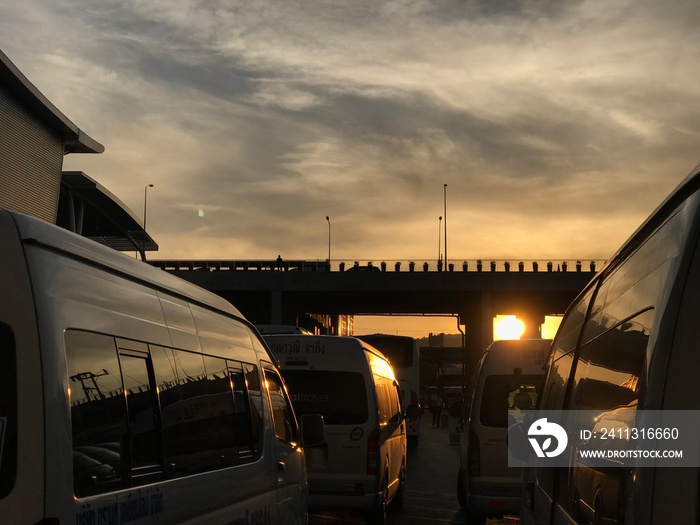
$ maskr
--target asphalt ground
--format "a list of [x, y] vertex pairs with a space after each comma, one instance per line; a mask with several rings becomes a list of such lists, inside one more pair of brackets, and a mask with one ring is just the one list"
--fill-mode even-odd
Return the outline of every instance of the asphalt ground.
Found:
[[[430, 415], [423, 416], [418, 446], [409, 449], [407, 461], [406, 501], [403, 508], [399, 511], [390, 512], [388, 521], [389, 525], [434, 525], [465, 524], [466, 515], [459, 505], [456, 492], [457, 476], [459, 468], [459, 446], [449, 443], [449, 429], [445, 427], [431, 427]], [[365, 523], [364, 519], [360, 516], [328, 512], [323, 512], [310, 516], [310, 525], [353, 524]], [[515, 517], [507, 517], [499, 520], [493, 519], [487, 521], [487, 525], [519, 525], [519, 519]]]

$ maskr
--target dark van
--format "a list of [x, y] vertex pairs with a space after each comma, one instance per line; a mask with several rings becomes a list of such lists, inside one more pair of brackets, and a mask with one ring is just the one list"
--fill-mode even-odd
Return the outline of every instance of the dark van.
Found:
[[[595, 464], [576, 459], [581, 450], [593, 450], [592, 441], [578, 438], [604, 435], [603, 430], [617, 429], [616, 434], [636, 434], [642, 411], [699, 410], [700, 331], [700, 172], [697, 167], [663, 202], [599, 272], [570, 306], [552, 344], [538, 403], [539, 411], [560, 411], [578, 418], [572, 410], [595, 414], [588, 432], [571, 436], [562, 457], [569, 458], [567, 466], [533, 467], [526, 471], [521, 514], [522, 524], [687, 524], [700, 522], [700, 471], [696, 465], [682, 468], [649, 466], [633, 462], [611, 461]], [[598, 439], [596, 447], [609, 451], [621, 445], [621, 441]], [[693, 444], [687, 452], [697, 453], [700, 446], [700, 434]]]

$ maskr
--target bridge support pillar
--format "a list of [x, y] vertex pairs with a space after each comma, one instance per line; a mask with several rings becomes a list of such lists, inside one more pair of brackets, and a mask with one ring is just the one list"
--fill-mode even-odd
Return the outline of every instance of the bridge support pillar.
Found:
[[282, 315], [282, 295], [281, 290], [277, 289], [271, 291], [271, 307], [270, 312], [271, 320], [271, 324], [276, 324], [278, 325], [283, 324]]

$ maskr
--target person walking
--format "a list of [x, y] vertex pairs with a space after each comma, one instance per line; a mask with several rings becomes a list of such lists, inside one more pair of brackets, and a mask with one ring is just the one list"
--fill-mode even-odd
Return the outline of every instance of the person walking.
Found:
[[439, 396], [433, 395], [430, 402], [430, 411], [432, 415], [432, 421], [433, 427], [440, 427], [440, 419], [442, 412], [443, 407], [443, 403]]

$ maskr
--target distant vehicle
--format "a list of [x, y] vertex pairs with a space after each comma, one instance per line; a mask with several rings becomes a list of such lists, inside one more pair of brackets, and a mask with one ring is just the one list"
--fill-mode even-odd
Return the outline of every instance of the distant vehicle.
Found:
[[520, 470], [508, 466], [507, 432], [509, 410], [516, 409], [523, 410], [534, 409], [540, 384], [543, 377], [543, 366], [552, 340], [544, 339], [496, 340], [486, 349], [476, 367], [466, 401], [468, 417], [465, 421], [460, 443], [460, 468], [458, 473], [457, 490], [459, 503], [466, 510], [470, 524], [483, 524], [488, 518], [519, 513], [521, 501], [521, 487]]
[[255, 325], [256, 329], [258, 330], [261, 335], [280, 334], [289, 334], [308, 335], [312, 335], [312, 333], [304, 328], [292, 325], [282, 325], [262, 324], [260, 325]]
[[359, 263], [356, 263], [352, 266], [351, 266], [344, 271], [349, 272], [381, 272], [381, 268], [370, 263], [366, 265], [359, 265]]
[[[560, 457], [568, 458], [568, 467], [535, 466], [526, 470], [520, 519], [524, 525], [579, 524], [599, 523], [623, 525], [687, 524], [700, 522], [700, 468], [686, 459], [700, 452], [700, 440], [695, 433], [683, 451], [684, 468], [656, 467], [652, 464], [610, 462], [602, 468], [575, 457], [577, 450], [602, 450], [625, 446], [627, 430], [639, 427], [644, 430], [645, 414], [654, 411], [670, 415], [676, 410], [700, 411], [700, 393], [698, 387], [700, 324], [700, 172], [699, 166], [664, 200], [590, 282], [568, 308], [553, 342], [546, 364], [545, 378], [537, 410], [563, 410], [601, 436], [603, 429], [618, 429], [618, 439], [594, 442], [580, 436], [572, 436]], [[645, 447], [644, 441], [630, 438], [633, 447]], [[663, 440], [655, 440], [652, 446], [663, 445]], [[590, 424], [590, 413], [596, 414]]]
[[[360, 335], [356, 337], [375, 347], [389, 359], [399, 384], [403, 406], [419, 405], [420, 369], [419, 353], [416, 341], [412, 337], [382, 334], [372, 334], [370, 335]], [[407, 435], [409, 445], [418, 445], [421, 416], [407, 419]]]
[[[37, 524], [138, 523], [158, 524], [291, 523], [302, 525], [307, 523], [307, 484], [304, 455], [293, 409], [273, 357], [251, 324], [234, 307], [216, 295], [73, 233], [26, 215], [0, 210], [0, 447], [0, 521], [14, 525]], [[307, 415], [305, 427], [319, 431], [306, 444], [323, 442], [321, 418]]]
[[[371, 523], [384, 523], [389, 504], [402, 505], [404, 501], [406, 470], [406, 425], [395, 375], [387, 359], [375, 348], [353, 337], [317, 336], [268, 335], [265, 340], [280, 364], [295, 409], [302, 417], [307, 414], [321, 414], [325, 422], [326, 444], [306, 449], [309, 486], [309, 507], [313, 510], [329, 510], [359, 512], [367, 515]], [[419, 410], [417, 406], [410, 409], [412, 413]]]

